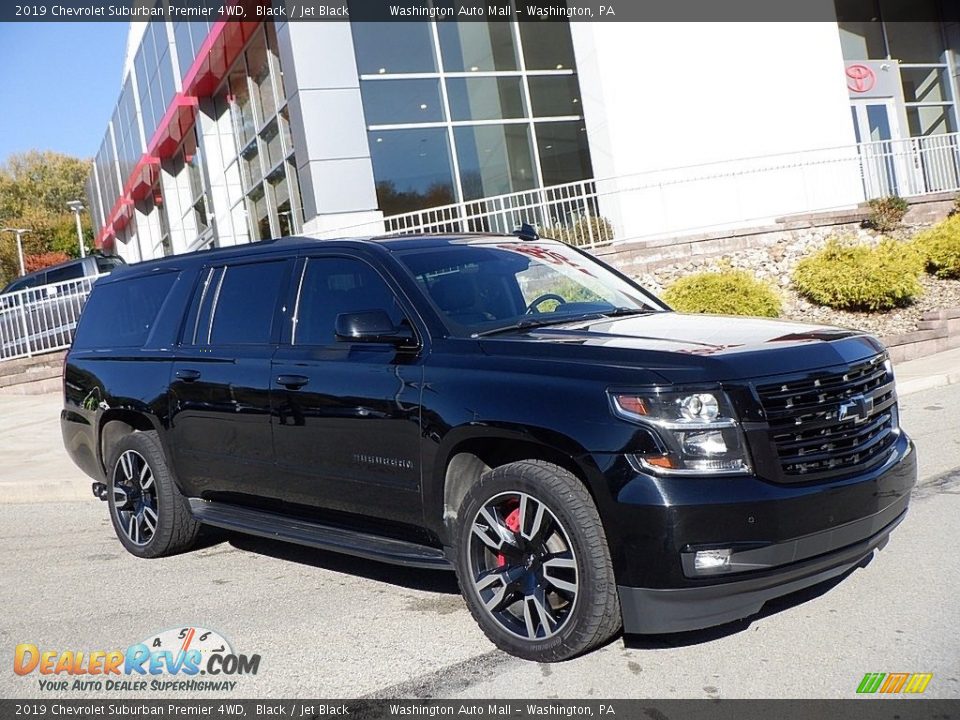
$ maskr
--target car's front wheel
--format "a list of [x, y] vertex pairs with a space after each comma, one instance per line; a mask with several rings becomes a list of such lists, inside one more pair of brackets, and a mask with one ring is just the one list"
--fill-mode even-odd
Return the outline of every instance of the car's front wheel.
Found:
[[604, 643], [621, 628], [620, 609], [608, 546], [595, 504], [583, 484], [568, 471], [548, 462], [529, 460], [506, 464], [487, 473], [469, 490], [458, 511], [455, 544], [456, 567], [460, 585], [469, 609], [488, 638], [504, 651], [526, 659], [547, 662], [565, 660]]
[[151, 558], [183, 552], [194, 545], [200, 526], [192, 517], [186, 499], [182, 496], [173, 480], [157, 436], [152, 432], [135, 432], [121, 438], [112, 449], [108, 470], [107, 498], [112, 522], [117, 536], [127, 550], [138, 557]]

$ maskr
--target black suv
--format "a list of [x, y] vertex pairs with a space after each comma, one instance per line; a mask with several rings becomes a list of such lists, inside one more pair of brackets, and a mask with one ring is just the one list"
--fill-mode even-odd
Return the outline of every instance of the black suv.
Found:
[[663, 633], [707, 627], [756, 614], [767, 600], [840, 575], [867, 559], [904, 517], [918, 469], [912, 443], [900, 428], [893, 374], [882, 344], [860, 332], [776, 321], [677, 314], [632, 281], [584, 253], [558, 242], [503, 236], [411, 236], [366, 240], [321, 241], [290, 238], [122, 267], [95, 285], [65, 365], [64, 443], [75, 462], [94, 479], [94, 493], [106, 501], [117, 536], [131, 554], [150, 558], [188, 550], [203, 523], [408, 566], [455, 570], [474, 619], [497, 646], [520, 657], [553, 662], [598, 646], [616, 633]]

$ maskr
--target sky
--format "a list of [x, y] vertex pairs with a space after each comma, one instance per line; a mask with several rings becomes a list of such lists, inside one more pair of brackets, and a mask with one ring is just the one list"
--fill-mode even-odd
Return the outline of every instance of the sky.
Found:
[[121, 89], [121, 77], [128, 25], [124, 22], [47, 23], [0, 23], [0, 164], [12, 153], [35, 149], [50, 149], [83, 158], [92, 158], [99, 147]]

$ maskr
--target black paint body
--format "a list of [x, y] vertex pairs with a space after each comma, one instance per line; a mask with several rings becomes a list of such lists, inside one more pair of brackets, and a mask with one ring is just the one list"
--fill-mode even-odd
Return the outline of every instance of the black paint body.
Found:
[[[177, 272], [177, 279], [145, 344], [138, 348], [71, 350], [65, 365], [64, 443], [75, 462], [96, 481], [106, 477], [99, 432], [112, 418], [156, 430], [184, 495], [310, 518], [323, 518], [443, 548], [451, 540], [444, 519], [444, 485], [449, 460], [466, 447], [533, 448], [539, 457], [562, 459], [586, 484], [599, 509], [620, 588], [693, 589], [743, 579], [744, 575], [692, 579], [684, 573], [680, 555], [696, 546], [764, 547], [836, 529], [907, 503], [916, 478], [916, 461], [909, 438], [899, 430], [884, 464], [823, 481], [803, 482], [781, 476], [757, 387], [786, 376], [793, 379], [838, 372], [885, 352], [878, 340], [859, 332], [774, 321], [687, 315], [666, 311], [637, 317], [609, 318], [478, 338], [453, 337], [394, 254], [399, 249], [490, 241], [482, 237], [418, 238], [319, 242], [295, 238], [165, 259], [118, 270], [93, 290], [160, 272]], [[741, 416], [755, 474], [717, 477], [665, 477], [639, 471], [627, 456], [652, 448], [650, 431], [612, 415], [608, 390], [720, 382]], [[335, 349], [314, 350], [289, 344], [297, 265], [316, 253], [361, 258], [379, 271], [395, 292], [418, 337], [417, 349], [345, 342]], [[183, 344], [190, 305], [206, 266], [253, 257], [276, 257], [290, 264], [289, 289], [278, 305], [273, 346], [202, 351]], [[308, 378], [300, 388], [279, 385], [280, 375]], [[197, 379], [179, 379], [178, 371], [200, 372]], [[83, 322], [111, 322], [84, 315]]]

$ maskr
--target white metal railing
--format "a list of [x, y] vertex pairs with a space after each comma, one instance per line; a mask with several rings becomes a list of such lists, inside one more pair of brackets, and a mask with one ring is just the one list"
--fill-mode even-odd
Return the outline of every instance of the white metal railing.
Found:
[[607, 243], [615, 239], [612, 225], [600, 216], [595, 180], [584, 180], [566, 184], [534, 189], [469, 201], [386, 217], [382, 220], [327, 230], [316, 236], [328, 238], [346, 235], [383, 234], [486, 232], [509, 234], [521, 225], [527, 223], [539, 229], [541, 233], [581, 246], [590, 247]]
[[877, 141], [860, 144], [859, 149], [864, 187], [868, 199], [892, 195], [913, 196], [956, 190], [960, 189], [960, 133], [952, 133], [886, 141]]
[[552, 236], [564, 239], [574, 245], [593, 246], [613, 240], [612, 227], [599, 220], [598, 196], [595, 182], [591, 179], [576, 182], [496, 196], [384, 218], [386, 233], [435, 232], [479, 232], [510, 233], [523, 223], [527, 223]]
[[325, 230], [318, 237], [436, 232], [510, 232], [524, 222], [536, 226], [542, 233], [582, 247], [594, 247], [618, 240], [680, 234], [767, 222], [779, 216], [852, 207], [864, 201], [889, 195], [914, 196], [960, 190], [960, 132], [897, 140], [867, 142], [856, 145], [706, 163], [604, 179], [594, 179], [463, 202], [387, 217], [382, 220]]
[[0, 296], [0, 361], [68, 348], [71, 344], [76, 325], [94, 283], [101, 276], [90, 276], [23, 290]]

